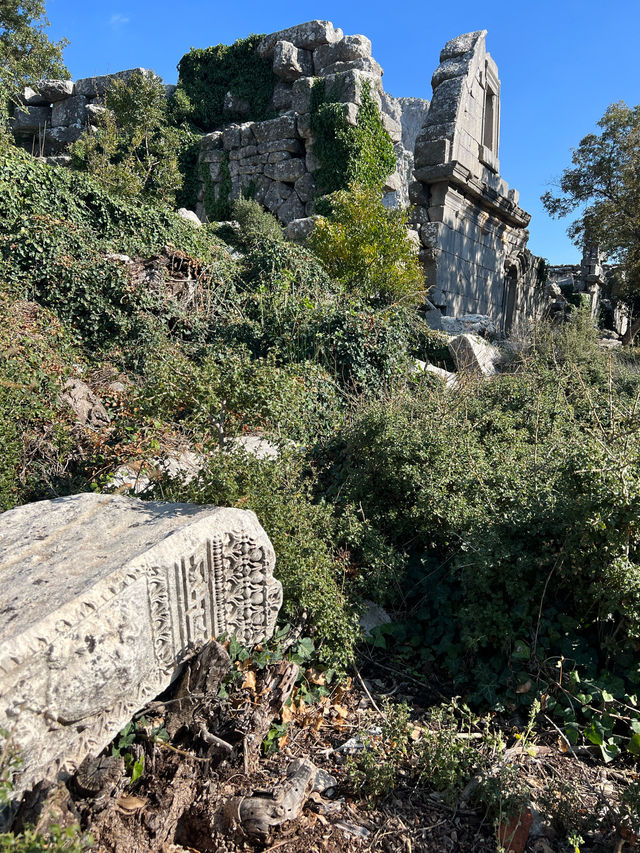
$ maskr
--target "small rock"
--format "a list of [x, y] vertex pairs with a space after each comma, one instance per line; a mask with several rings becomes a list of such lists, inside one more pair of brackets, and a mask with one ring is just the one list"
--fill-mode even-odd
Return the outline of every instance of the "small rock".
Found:
[[371, 601], [364, 601], [367, 608], [359, 617], [359, 623], [365, 637], [370, 636], [373, 630], [382, 625], [391, 623], [391, 619], [384, 609]]
[[95, 429], [104, 428], [110, 424], [110, 418], [103, 404], [86, 383], [76, 378], [71, 378], [65, 383], [61, 400], [69, 405], [75, 413], [80, 423]]
[[329, 789], [337, 787], [338, 781], [332, 774], [321, 768], [318, 768], [316, 773], [313, 790], [314, 792], [323, 793]]
[[177, 213], [180, 217], [198, 227], [203, 226], [199, 218], [196, 213], [192, 211], [185, 208], [178, 208]]

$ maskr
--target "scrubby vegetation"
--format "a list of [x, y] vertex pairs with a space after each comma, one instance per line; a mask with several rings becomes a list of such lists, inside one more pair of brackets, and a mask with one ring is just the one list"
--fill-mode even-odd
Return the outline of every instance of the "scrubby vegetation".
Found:
[[[172, 140], [154, 135], [167, 119], [153, 81], [148, 81], [149, 104], [158, 121], [143, 140], [123, 87], [112, 89], [112, 117], [90, 146], [85, 139], [75, 150], [92, 175], [47, 166], [8, 144], [3, 146], [0, 184], [0, 508], [84, 490], [110, 490], [117, 470], [125, 464], [150, 478], [143, 496], [254, 509], [274, 544], [285, 597], [282, 619], [301, 626], [320, 669], [344, 672], [358, 658], [358, 614], [369, 599], [387, 608], [393, 619], [375, 630], [368, 650], [385, 649], [385, 665], [409, 674], [449, 703], [431, 710], [427, 727], [412, 739], [411, 712], [400, 704], [383, 710], [386, 729], [350, 767], [351, 791], [367, 797], [382, 797], [403, 775], [454, 805], [474, 775], [480, 778], [475, 795], [499, 821], [527, 803], [508, 763], [496, 768], [494, 758], [506, 745], [477, 715], [504, 712], [526, 740], [544, 716], [569, 746], [588, 745], [605, 761], [635, 761], [640, 752], [640, 716], [638, 712], [640, 623], [640, 372], [633, 352], [623, 358], [597, 348], [591, 319], [579, 309], [565, 328], [540, 327], [494, 382], [463, 379], [455, 393], [416, 367], [416, 360], [444, 362], [443, 337], [426, 327], [419, 304], [420, 274], [402, 214], [386, 212], [378, 199], [383, 174], [334, 193], [308, 247], [287, 242], [278, 223], [251, 200], [239, 199], [232, 210], [240, 228], [225, 224], [194, 228], [162, 204], [181, 189], [176, 159], [164, 163], [174, 177], [157, 186], [139, 155]], [[102, 429], [79, 424], [60, 394], [69, 377], [81, 377], [104, 401], [111, 423]], [[203, 468], [189, 484], [158, 472], [155, 461], [185, 449], [199, 453]], [[248, 434], [268, 439], [279, 458], [256, 459], [233, 440]], [[483, 731], [481, 750], [458, 736]], [[217, 102], [198, 120], [202, 126], [216, 120]], [[447, 701], [462, 694], [470, 708]]]

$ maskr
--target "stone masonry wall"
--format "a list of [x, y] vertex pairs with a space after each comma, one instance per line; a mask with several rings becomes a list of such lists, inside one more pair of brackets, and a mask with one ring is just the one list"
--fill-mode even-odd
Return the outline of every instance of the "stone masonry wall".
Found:
[[[388, 179], [385, 188], [386, 204], [408, 204], [408, 180], [413, 167], [413, 143], [428, 107], [428, 102], [417, 99], [395, 99], [383, 91], [382, 69], [371, 55], [371, 41], [363, 35], [345, 36], [328, 21], [313, 21], [263, 37], [257, 52], [273, 61], [273, 72], [277, 79], [271, 106], [280, 116], [269, 121], [229, 124], [223, 129], [206, 135], [202, 140], [201, 161], [208, 170], [214, 200], [219, 201], [228, 190], [230, 200], [249, 192], [284, 224], [312, 215], [315, 189], [313, 173], [319, 164], [314, 156], [309, 103], [314, 79], [323, 78], [329, 91], [344, 104], [347, 122], [356, 125], [363, 84], [368, 81], [372, 97], [381, 111], [384, 125], [394, 144], [398, 167]], [[207, 181], [202, 182], [197, 212], [202, 219], [206, 218]], [[228, 108], [237, 110], [239, 105], [228, 92], [227, 100]]]

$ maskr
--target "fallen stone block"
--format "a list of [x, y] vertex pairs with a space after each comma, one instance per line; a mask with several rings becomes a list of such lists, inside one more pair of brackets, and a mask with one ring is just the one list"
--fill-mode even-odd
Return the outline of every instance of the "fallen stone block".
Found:
[[252, 512], [235, 509], [144, 501], [120, 496], [82, 494], [21, 506], [0, 516], [0, 728], [6, 729], [23, 762], [13, 781], [15, 796], [42, 780], [64, 780], [89, 755], [97, 755], [144, 705], [168, 687], [194, 650], [226, 632], [249, 646], [272, 635], [282, 598], [281, 584], [272, 577], [275, 558], [271, 543]]
[[497, 374], [497, 366], [502, 358], [499, 350], [495, 347], [476, 335], [465, 333], [453, 338], [448, 345], [449, 350], [456, 363], [457, 370], [484, 376], [490, 376]]
[[490, 316], [479, 314], [469, 314], [458, 317], [443, 316], [441, 322], [444, 331], [453, 336], [465, 333], [470, 333], [489, 338], [495, 337], [498, 332], [496, 324]]
[[192, 224], [197, 227], [202, 227], [202, 222], [194, 211], [189, 210], [185, 208], [179, 208], [177, 211], [178, 216]]

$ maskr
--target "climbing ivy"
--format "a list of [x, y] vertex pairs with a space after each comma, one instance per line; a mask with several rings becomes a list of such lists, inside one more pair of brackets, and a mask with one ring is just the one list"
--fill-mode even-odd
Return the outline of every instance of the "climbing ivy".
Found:
[[[221, 127], [225, 121], [236, 118], [258, 121], [271, 117], [270, 104], [276, 80], [272, 71], [272, 61], [258, 55], [257, 47], [262, 35], [252, 35], [245, 39], [239, 39], [231, 45], [220, 44], [204, 49], [192, 48], [178, 63], [179, 78], [178, 87], [174, 101], [174, 109], [181, 113], [180, 118], [185, 119], [201, 130], [208, 132]], [[224, 111], [225, 94], [230, 91], [235, 97], [249, 102], [249, 113], [241, 116]]]
[[354, 184], [372, 188], [381, 186], [386, 177], [394, 170], [396, 164], [392, 141], [383, 125], [380, 113], [372, 97], [369, 82], [364, 81], [361, 91], [361, 102], [355, 127], [346, 121], [346, 104], [340, 102], [340, 93], [335, 85], [328, 91], [325, 79], [317, 79], [312, 88], [310, 101], [311, 127], [314, 137], [313, 151], [320, 164], [313, 176], [320, 195], [342, 190]]

